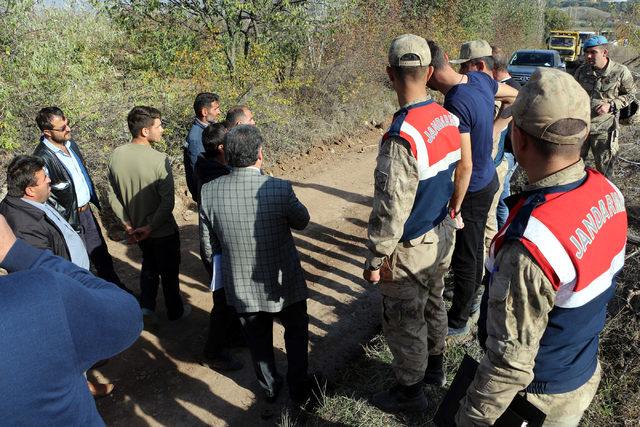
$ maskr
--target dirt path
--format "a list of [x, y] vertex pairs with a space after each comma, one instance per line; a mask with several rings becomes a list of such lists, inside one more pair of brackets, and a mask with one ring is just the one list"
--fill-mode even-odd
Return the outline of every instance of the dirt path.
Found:
[[[145, 330], [135, 345], [102, 368], [91, 373], [97, 378], [114, 382], [118, 385], [113, 395], [98, 402], [98, 407], [107, 425], [125, 426], [168, 425], [211, 425], [250, 426], [273, 425], [279, 420], [280, 408], [287, 402], [286, 389], [274, 406], [255, 399], [258, 389], [247, 349], [233, 350], [246, 366], [242, 371], [222, 375], [198, 364], [197, 359], [203, 348], [212, 300], [206, 286], [206, 276], [198, 255], [197, 214], [178, 203], [174, 212], [181, 228], [182, 253], [181, 289], [194, 310], [190, 317], [173, 325], [164, 320], [156, 330]], [[373, 130], [360, 141], [344, 141], [339, 144], [314, 148], [304, 155], [273, 168], [273, 174], [291, 180], [299, 198], [309, 209], [312, 221], [305, 231], [295, 234], [310, 290], [308, 305], [310, 317], [310, 369], [322, 372], [329, 376], [359, 349], [359, 344], [369, 338], [379, 323], [378, 294], [375, 289], [365, 286], [361, 276], [367, 220], [371, 204], [373, 170], [379, 131]], [[117, 261], [117, 268], [123, 280], [137, 290], [140, 256], [138, 247], [129, 247], [117, 242], [109, 242], [110, 249]], [[284, 374], [286, 364], [281, 326], [276, 324], [274, 335], [278, 365]], [[164, 317], [163, 301], [158, 297], [158, 310], [160, 317]]]

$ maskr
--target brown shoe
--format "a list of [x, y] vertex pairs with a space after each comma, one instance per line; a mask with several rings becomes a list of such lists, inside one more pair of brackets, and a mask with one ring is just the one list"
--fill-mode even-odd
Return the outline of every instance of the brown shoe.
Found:
[[115, 385], [111, 383], [104, 383], [106, 384], [98, 383], [93, 383], [87, 380], [87, 384], [92, 396], [96, 399], [110, 395], [114, 391]]

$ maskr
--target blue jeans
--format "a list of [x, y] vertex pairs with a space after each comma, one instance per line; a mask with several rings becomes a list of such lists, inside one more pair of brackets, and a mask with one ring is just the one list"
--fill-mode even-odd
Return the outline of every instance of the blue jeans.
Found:
[[508, 165], [508, 170], [506, 175], [504, 181], [503, 191], [500, 197], [496, 212], [498, 229], [502, 228], [508, 218], [509, 210], [504, 201], [506, 197], [510, 196], [510, 180], [517, 167], [517, 163], [513, 154], [505, 152], [504, 155], [507, 161]]

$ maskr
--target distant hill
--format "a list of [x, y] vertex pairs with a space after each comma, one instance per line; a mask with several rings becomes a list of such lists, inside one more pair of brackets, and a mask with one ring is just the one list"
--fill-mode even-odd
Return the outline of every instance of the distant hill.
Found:
[[592, 7], [578, 6], [572, 6], [559, 9], [570, 15], [569, 16], [576, 22], [581, 21], [588, 21], [598, 19], [607, 19], [611, 17], [611, 13], [597, 9]]

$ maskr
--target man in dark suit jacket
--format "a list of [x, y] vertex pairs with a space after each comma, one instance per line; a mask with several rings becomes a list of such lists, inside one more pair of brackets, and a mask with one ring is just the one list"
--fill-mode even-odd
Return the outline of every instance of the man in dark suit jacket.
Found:
[[276, 316], [285, 327], [285, 342], [288, 364], [287, 381], [291, 398], [296, 403], [302, 403], [309, 397], [311, 381], [308, 376], [308, 342], [307, 287], [290, 228], [305, 229], [310, 219], [307, 209], [298, 200], [289, 182], [261, 174], [263, 137], [255, 126], [241, 124], [228, 132], [225, 141], [225, 155], [232, 172], [204, 185], [201, 192], [200, 220], [200, 233], [206, 258], [221, 255], [216, 262], [221, 263], [221, 274], [228, 303], [236, 308], [247, 337], [258, 381], [269, 402], [276, 400], [282, 381], [275, 367], [272, 336], [273, 320]]

